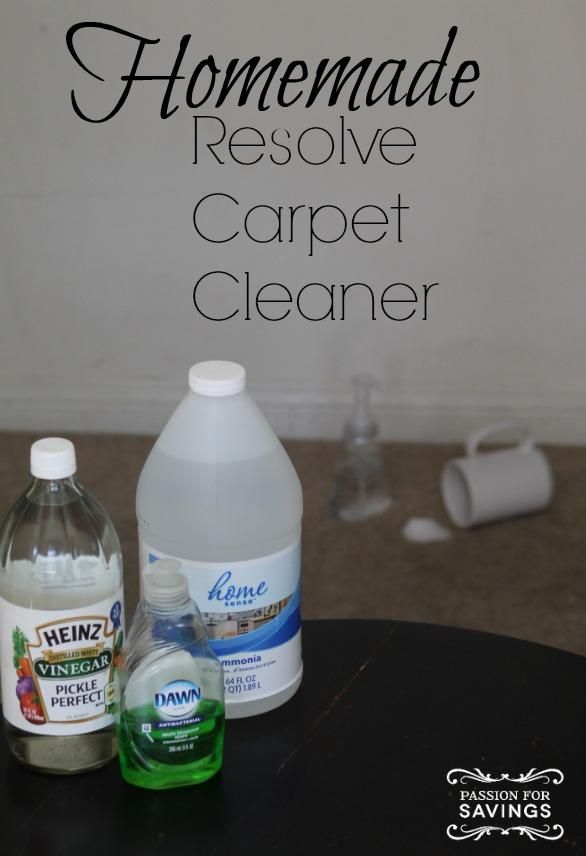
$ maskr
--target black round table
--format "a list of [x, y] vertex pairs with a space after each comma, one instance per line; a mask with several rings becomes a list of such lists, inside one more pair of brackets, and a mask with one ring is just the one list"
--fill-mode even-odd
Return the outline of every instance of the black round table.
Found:
[[[0, 746], [2, 853], [11, 854], [102, 856], [106, 854], [196, 856], [211, 854], [384, 854], [388, 856], [459, 854], [586, 854], [586, 659], [551, 648], [504, 637], [446, 627], [386, 621], [314, 621], [303, 624], [305, 676], [298, 694], [283, 707], [261, 717], [228, 722], [223, 773], [201, 786], [162, 792], [142, 791], [122, 783], [116, 762], [99, 771], [76, 777], [47, 777], [21, 768], [10, 758], [3, 739]], [[461, 817], [462, 805], [475, 809], [482, 790], [501, 794], [497, 802], [479, 802], [497, 812], [507, 811], [511, 791], [522, 806], [529, 802], [549, 817]]]

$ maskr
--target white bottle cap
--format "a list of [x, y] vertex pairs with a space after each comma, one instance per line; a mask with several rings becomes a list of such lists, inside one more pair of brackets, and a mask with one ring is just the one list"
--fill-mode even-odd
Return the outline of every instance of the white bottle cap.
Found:
[[163, 558], [149, 565], [143, 572], [143, 595], [148, 604], [157, 608], [172, 609], [184, 603], [189, 598], [188, 582], [185, 576], [180, 572], [181, 564], [177, 559]]
[[234, 395], [241, 392], [245, 387], [246, 373], [244, 368], [237, 363], [225, 361], [208, 361], [198, 363], [190, 368], [189, 375], [189, 386], [193, 392], [203, 395], [216, 397]]
[[47, 480], [55, 480], [70, 477], [76, 472], [76, 457], [75, 448], [72, 442], [63, 438], [52, 437], [39, 440], [32, 444], [30, 455], [30, 465], [31, 473], [34, 477]]

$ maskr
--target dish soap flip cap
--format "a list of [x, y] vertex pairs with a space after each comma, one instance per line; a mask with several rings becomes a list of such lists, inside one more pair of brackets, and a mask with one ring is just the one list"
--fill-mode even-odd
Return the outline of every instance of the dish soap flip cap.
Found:
[[36, 478], [48, 480], [56, 480], [70, 477], [77, 471], [75, 447], [72, 442], [64, 438], [52, 437], [39, 440], [32, 444], [30, 454], [30, 466], [31, 474]]
[[239, 393], [245, 389], [246, 374], [245, 369], [237, 363], [226, 361], [208, 361], [198, 363], [191, 367], [189, 373], [189, 386], [192, 391], [201, 395], [216, 397], [234, 395]]
[[177, 559], [163, 558], [149, 565], [143, 573], [143, 591], [144, 599], [152, 606], [164, 609], [169, 609], [182, 605], [189, 597], [188, 581], [185, 576], [180, 572], [181, 564]]

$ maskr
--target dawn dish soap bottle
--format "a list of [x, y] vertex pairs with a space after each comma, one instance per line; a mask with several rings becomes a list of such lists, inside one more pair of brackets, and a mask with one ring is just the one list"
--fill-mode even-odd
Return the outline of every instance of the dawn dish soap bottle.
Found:
[[143, 599], [139, 602], [128, 636], [120, 678], [119, 755], [123, 778], [131, 784], [150, 789], [163, 789], [198, 784], [212, 777], [222, 766], [224, 730], [224, 686], [222, 666], [208, 644], [205, 626], [197, 606], [189, 595], [187, 578], [180, 573], [181, 563], [172, 559], [160, 559], [144, 571], [142, 582]]
[[137, 490], [137, 507], [141, 568], [161, 557], [179, 558], [193, 597], [201, 610], [211, 646], [224, 667], [227, 719], [259, 714], [280, 706], [294, 695], [302, 680], [300, 593], [300, 549], [302, 497], [300, 482], [286, 452], [262, 413], [245, 391], [245, 368], [229, 361], [209, 361], [194, 365], [189, 372], [189, 392], [174, 412], [154, 446], [142, 470]]
[[382, 513], [390, 506], [392, 501], [382, 459], [380, 447], [376, 439], [378, 432], [378, 425], [371, 411], [370, 402], [371, 391], [378, 386], [372, 375], [364, 374], [353, 377], [354, 395], [354, 406], [350, 416], [344, 426], [344, 437], [347, 456], [337, 465], [334, 493], [330, 502], [330, 509], [334, 516], [346, 521], [354, 521], [363, 520]]
[[115, 673], [123, 642], [122, 559], [118, 537], [106, 512], [75, 478], [76, 458], [73, 443], [63, 438], [46, 438], [31, 445], [32, 483], [10, 511], [0, 529], [0, 652], [3, 714], [7, 743], [12, 753], [21, 763], [49, 773], [75, 773], [102, 766], [116, 754], [114, 714], [115, 694]]

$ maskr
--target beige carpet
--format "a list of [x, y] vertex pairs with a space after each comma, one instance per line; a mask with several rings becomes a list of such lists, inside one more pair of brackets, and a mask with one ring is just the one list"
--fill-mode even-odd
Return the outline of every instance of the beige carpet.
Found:
[[[471, 532], [456, 531], [450, 542], [422, 545], [406, 543], [399, 530], [410, 516], [432, 516], [447, 524], [439, 496], [439, 476], [443, 463], [459, 451], [455, 447], [407, 444], [384, 446], [384, 455], [394, 499], [392, 508], [377, 519], [361, 523], [342, 523], [330, 518], [327, 504], [340, 447], [332, 443], [297, 441], [286, 444], [304, 488], [305, 508], [303, 548], [303, 613], [305, 617], [376, 617], [450, 624], [519, 636], [586, 654], [586, 448], [548, 448], [556, 479], [556, 496], [552, 508], [542, 515], [493, 525]], [[154, 439], [145, 437], [86, 435], [76, 437], [80, 479], [106, 506], [118, 530], [124, 551], [127, 604], [132, 608], [136, 600], [138, 575], [134, 499], [137, 477]], [[28, 447], [33, 437], [4, 433], [0, 458], [0, 512], [4, 512], [28, 483]]]

